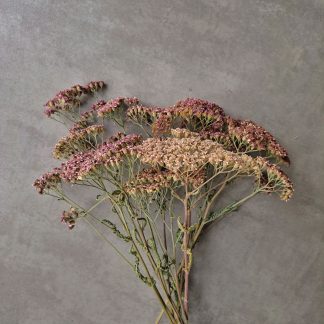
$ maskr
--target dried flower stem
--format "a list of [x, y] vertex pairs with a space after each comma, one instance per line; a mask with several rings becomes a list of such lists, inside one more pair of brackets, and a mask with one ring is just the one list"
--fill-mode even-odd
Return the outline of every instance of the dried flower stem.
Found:
[[189, 274], [191, 265], [190, 263], [190, 259], [191, 251], [189, 248], [189, 244], [190, 234], [189, 229], [191, 225], [191, 212], [189, 204], [188, 191], [187, 185], [186, 188], [186, 196], [184, 200], [184, 232], [183, 247], [184, 263], [184, 267], [183, 269], [185, 278], [184, 289], [184, 309], [187, 320], [189, 316]]

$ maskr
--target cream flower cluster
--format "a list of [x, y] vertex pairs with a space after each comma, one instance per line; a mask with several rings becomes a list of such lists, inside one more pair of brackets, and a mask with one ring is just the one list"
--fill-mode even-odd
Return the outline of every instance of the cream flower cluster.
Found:
[[134, 149], [138, 158], [143, 162], [155, 166], [163, 167], [179, 175], [185, 175], [194, 172], [207, 165], [208, 163], [217, 166], [221, 163], [225, 169], [231, 166], [236, 169], [245, 167], [253, 162], [253, 158], [246, 155], [240, 155], [224, 150], [221, 145], [210, 140], [203, 140], [197, 137], [179, 138], [173, 138], [169, 137], [164, 139], [158, 138], [148, 138], [141, 144]]
[[[204, 140], [197, 136], [192, 137], [170, 138], [148, 138], [139, 145], [132, 149], [132, 154], [136, 155], [143, 163], [150, 165], [155, 168], [161, 168], [169, 171], [178, 179], [183, 183], [190, 183], [190, 179], [203, 169], [208, 165], [213, 165], [215, 173], [236, 172], [239, 174], [253, 175], [264, 184], [264, 191], [276, 191], [280, 193], [282, 199], [286, 200], [290, 198], [292, 191], [291, 183], [288, 177], [275, 165], [269, 163], [264, 159], [260, 157], [254, 158], [246, 154], [239, 154], [225, 150], [221, 145], [211, 140]], [[181, 130], [174, 130], [173, 134], [188, 136], [188, 132]]]

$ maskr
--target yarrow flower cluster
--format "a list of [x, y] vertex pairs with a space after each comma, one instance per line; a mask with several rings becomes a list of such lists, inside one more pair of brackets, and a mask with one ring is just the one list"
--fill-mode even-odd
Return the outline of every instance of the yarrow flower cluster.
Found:
[[[81, 111], [84, 96], [102, 89], [105, 85], [103, 81], [93, 81], [85, 86], [77, 85], [60, 92], [46, 104], [45, 114], [62, 123], [73, 122], [68, 127], [68, 134], [59, 140], [53, 149], [53, 157], [66, 160], [59, 166], [35, 180], [34, 185], [39, 194], [48, 194], [68, 203], [71, 209], [62, 212], [61, 219], [71, 230], [83, 218], [102, 239], [112, 244], [105, 236], [108, 231], [129, 246], [130, 257], [126, 257], [114, 244], [113, 247], [131, 267], [137, 277], [154, 290], [163, 309], [156, 323], [164, 313], [171, 323], [187, 324], [189, 313], [189, 275], [193, 259], [192, 251], [206, 227], [219, 220], [259, 193], [277, 193], [282, 200], [287, 201], [293, 196], [293, 183], [278, 165], [282, 162], [290, 163], [287, 152], [268, 131], [251, 121], [235, 119], [227, 115], [221, 107], [214, 103], [195, 98], [184, 99], [169, 107], [143, 106], [136, 97], [119, 97], [107, 101], [99, 100], [87, 110]], [[244, 196], [224, 207], [217, 199], [227, 185], [245, 177], [254, 178], [254, 183]], [[86, 208], [69, 197], [65, 189], [70, 184], [75, 189], [81, 186], [90, 187], [93, 195], [93, 206]], [[110, 202], [114, 217], [103, 218], [94, 214], [98, 205]], [[112, 123], [120, 127], [123, 131], [107, 138], [105, 127]], [[182, 207], [182, 217], [179, 212], [176, 202]], [[136, 127], [140, 127], [140, 134], [133, 133]], [[127, 132], [131, 126], [132, 133]]]
[[172, 124], [172, 117], [166, 114], [162, 114], [153, 124], [152, 122], [152, 132], [155, 137], [170, 133]]
[[97, 113], [100, 108], [106, 104], [106, 101], [102, 100], [100, 100], [92, 105], [89, 110], [86, 111], [81, 113], [78, 119], [74, 124], [71, 129], [72, 130], [78, 130], [83, 129], [89, 126], [98, 119], [98, 113]]
[[245, 120], [235, 120], [230, 117], [227, 117], [227, 130], [230, 137], [235, 141], [244, 145], [246, 149], [250, 150], [263, 151], [269, 152], [272, 156], [280, 158], [284, 162], [290, 163], [287, 151], [280, 145], [273, 136], [263, 128], [255, 123], [251, 121]]
[[42, 194], [47, 190], [49, 190], [53, 188], [56, 188], [59, 183], [61, 182], [60, 173], [61, 170], [59, 168], [55, 168], [51, 171], [46, 173], [39, 178], [35, 180], [34, 185], [34, 186], [38, 192], [38, 193]]
[[67, 225], [70, 230], [72, 230], [75, 226], [77, 217], [78, 219], [79, 217], [79, 212], [74, 208], [70, 208], [70, 210], [68, 211], [63, 211], [62, 214], [61, 218], [61, 222]]
[[97, 113], [99, 117], [111, 117], [116, 111], [120, 109], [123, 105], [127, 107], [130, 106], [135, 105], [139, 102], [138, 98], [134, 97], [130, 98], [126, 97], [118, 97], [116, 98], [111, 100], [102, 105], [96, 109]]
[[127, 114], [130, 119], [137, 122], [151, 125], [153, 134], [158, 135], [169, 133], [173, 127], [179, 125], [185, 129], [190, 129], [200, 134], [202, 139], [210, 139], [222, 144], [229, 150], [242, 152], [253, 151], [262, 151], [269, 152], [272, 157], [278, 158], [285, 162], [289, 163], [289, 158], [287, 152], [276, 140], [272, 135], [263, 128], [252, 121], [244, 120], [237, 120], [225, 115], [224, 110], [216, 104], [204, 100], [192, 98], [188, 98], [180, 101], [175, 105], [167, 108], [160, 108], [137, 106], [132, 107], [128, 109]]
[[259, 165], [261, 172], [261, 180], [260, 178], [261, 184], [265, 187], [263, 191], [271, 193], [272, 192], [279, 192], [281, 200], [288, 201], [292, 196], [294, 191], [292, 182], [289, 178], [280, 168], [275, 165], [270, 163], [261, 157], [257, 157], [256, 160]]
[[198, 137], [180, 138], [169, 138], [171, 137], [163, 139], [157, 138], [150, 138], [146, 140], [140, 145], [137, 146], [132, 150], [142, 162], [155, 166], [159, 166], [167, 169], [176, 174], [187, 176], [187, 175], [200, 169], [208, 164], [214, 165], [217, 168], [239, 170], [250, 170], [257, 166], [255, 160], [251, 157], [247, 155], [238, 155], [232, 152], [223, 149], [221, 145], [210, 140], [202, 140]]
[[92, 150], [75, 154], [66, 162], [61, 165], [61, 177], [64, 181], [73, 182], [84, 179], [91, 174], [111, 168], [117, 168], [125, 156], [130, 153], [131, 148], [141, 141], [141, 137], [138, 135], [122, 135], [114, 136], [109, 140], [104, 143], [97, 148]]
[[[292, 193], [292, 188], [291, 183], [286, 175], [276, 166], [269, 163], [264, 159], [260, 157], [255, 159], [245, 154], [237, 154], [223, 149], [222, 146], [210, 140], [202, 140], [196, 137], [172, 138], [161, 139], [149, 138], [132, 150], [142, 162], [157, 167], [164, 168], [172, 173], [179, 179], [185, 183], [193, 174], [209, 164], [213, 166], [217, 172], [234, 171], [259, 177], [264, 177], [264, 174], [273, 175], [269, 178], [272, 179], [266, 189], [268, 192], [272, 186], [274, 191], [281, 191], [281, 199], [288, 200]], [[279, 187], [278, 183], [282, 184]]]
[[53, 156], [58, 159], [65, 159], [78, 152], [87, 150], [94, 147], [96, 139], [98, 135], [104, 132], [104, 125], [93, 125], [85, 128], [78, 128], [74, 127], [70, 130], [68, 135], [59, 140], [55, 147], [53, 152]]
[[169, 117], [172, 117], [172, 113], [168, 108], [152, 107], [148, 107], [138, 104], [140, 105], [135, 105], [128, 108], [127, 111], [127, 115], [128, 119], [136, 123], [138, 123], [144, 125], [150, 125], [159, 118], [163, 115], [165, 115]]
[[212, 122], [215, 126], [218, 122], [221, 126], [225, 115], [223, 109], [216, 104], [209, 102], [205, 100], [194, 98], [188, 98], [177, 102], [171, 109], [175, 115], [179, 116], [186, 120], [190, 122], [194, 117], [204, 127], [210, 125]]
[[80, 99], [82, 95], [89, 94], [93, 93], [103, 88], [106, 84], [102, 81], [92, 81], [84, 86], [79, 85], [75, 85], [70, 88], [63, 90], [56, 94], [54, 98], [48, 101], [45, 105], [45, 114], [49, 117], [58, 112], [63, 111], [70, 111], [81, 104]]

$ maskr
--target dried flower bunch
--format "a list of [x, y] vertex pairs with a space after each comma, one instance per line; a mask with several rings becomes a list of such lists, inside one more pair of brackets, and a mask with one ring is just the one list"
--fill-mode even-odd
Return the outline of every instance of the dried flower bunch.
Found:
[[[53, 157], [63, 160], [59, 166], [48, 172], [35, 181], [34, 186], [40, 194], [46, 194], [64, 201], [69, 205], [68, 211], [63, 211], [61, 220], [72, 230], [80, 220], [85, 221], [104, 241], [111, 245], [142, 281], [153, 290], [162, 307], [156, 323], [165, 315], [171, 323], [189, 323], [189, 275], [194, 258], [192, 252], [204, 229], [240, 207], [245, 202], [260, 193], [276, 193], [284, 201], [290, 200], [293, 192], [292, 184], [288, 177], [279, 167], [279, 163], [290, 163], [287, 152], [270, 133], [252, 121], [237, 120], [227, 115], [221, 107], [205, 100], [191, 98], [180, 101], [173, 106], [164, 108], [142, 106], [137, 98], [119, 97], [108, 101], [100, 100], [84, 111], [85, 99], [105, 87], [104, 81], [93, 81], [85, 86], [77, 85], [60, 92], [45, 105], [45, 115], [68, 126], [68, 134], [54, 146]], [[245, 178], [253, 180], [249, 191], [243, 196], [225, 206], [219, 205], [219, 196], [235, 182]], [[92, 206], [85, 206], [71, 198], [69, 192], [81, 185], [89, 188], [94, 201]], [[97, 214], [97, 206], [111, 204], [113, 213], [109, 219]], [[108, 236], [113, 236], [129, 249], [128, 257]], [[109, 123], [121, 128], [119, 133], [108, 136]]]

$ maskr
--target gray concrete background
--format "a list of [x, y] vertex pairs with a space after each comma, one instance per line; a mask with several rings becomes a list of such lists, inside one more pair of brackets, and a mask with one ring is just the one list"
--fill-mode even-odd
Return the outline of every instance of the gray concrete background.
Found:
[[324, 60], [324, 0], [281, 1], [277, 0], [243, 0], [160, 1], [102, 0], [92, 1], [0, 0], [0, 17], [1, 172], [0, 245], [0, 324], [56, 324], [153, 323], [159, 309], [150, 291], [139, 282], [117, 256], [82, 224], [70, 233], [58, 220], [63, 204], [37, 195], [31, 185], [35, 177], [55, 165], [50, 152], [57, 139], [64, 134], [64, 129], [42, 116], [42, 104], [60, 89], [94, 79], [102, 79], [110, 83], [106, 96], [135, 95], [152, 104], [167, 105], [187, 96], [194, 96], [216, 101], [234, 116], [255, 120], [274, 133], [289, 150], [292, 165], [288, 172], [295, 184], [296, 193], [292, 201], [284, 203], [271, 196], [261, 196], [244, 206], [239, 212], [212, 229], [197, 248], [192, 276], [191, 297], [192, 324], [324, 324], [324, 243], [324, 190], [323, 186], [324, 160]]

